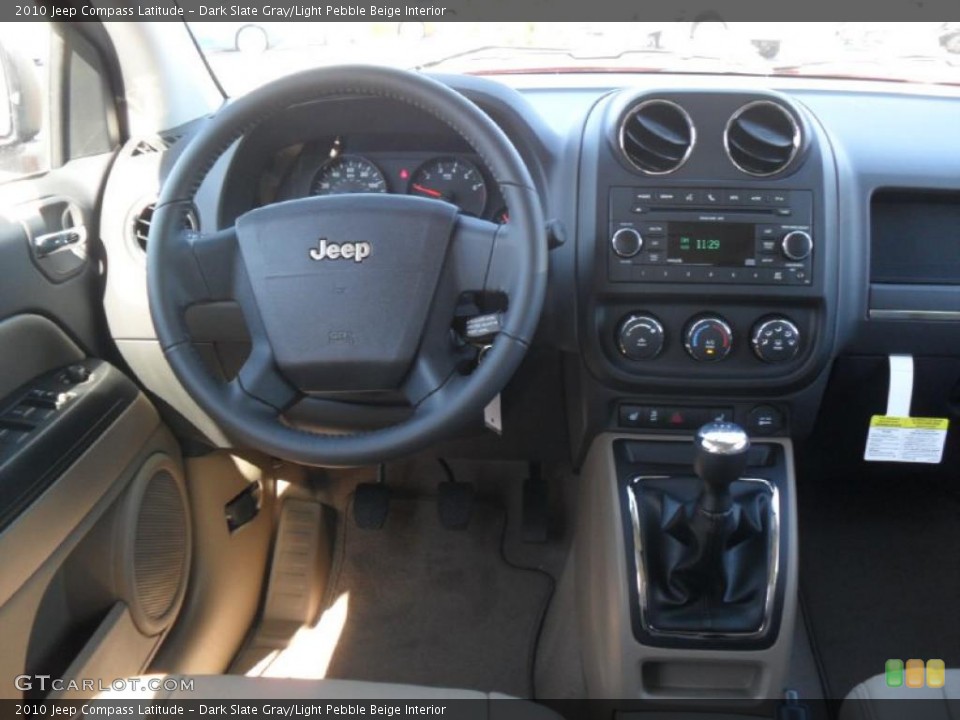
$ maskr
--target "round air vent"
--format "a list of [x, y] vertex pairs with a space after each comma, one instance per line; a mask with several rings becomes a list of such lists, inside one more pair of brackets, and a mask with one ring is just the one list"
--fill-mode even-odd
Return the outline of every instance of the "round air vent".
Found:
[[[149, 233], [154, 212], [156, 208], [156, 202], [151, 202], [143, 207], [139, 212], [134, 215], [133, 222], [133, 237], [138, 246], [143, 250], [146, 251]], [[199, 223], [195, 210], [189, 209], [185, 216], [184, 229], [188, 230], [199, 231]]]
[[731, 162], [741, 171], [754, 176], [769, 176], [783, 171], [792, 162], [800, 148], [801, 134], [799, 126], [791, 113], [778, 103], [763, 100], [749, 103], [737, 110], [729, 120], [724, 135], [724, 145]]
[[695, 128], [687, 112], [677, 104], [666, 100], [654, 99], [641, 102], [630, 109], [622, 120], [619, 131], [619, 146], [624, 155], [633, 166], [646, 174], [661, 175], [674, 172], [686, 162], [695, 144]]

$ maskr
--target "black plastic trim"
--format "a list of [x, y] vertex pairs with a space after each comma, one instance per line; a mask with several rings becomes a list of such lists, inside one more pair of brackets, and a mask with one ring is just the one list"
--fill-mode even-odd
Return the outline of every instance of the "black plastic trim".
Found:
[[21, 443], [16, 444], [0, 441], [0, 531], [12, 522], [102, 436], [105, 431], [138, 396], [139, 390], [125, 375], [105, 361], [87, 360], [80, 364], [91, 373], [87, 382], [67, 385], [58, 381], [64, 367], [30, 381], [0, 402], [0, 423], [10, 423], [3, 417], [21, 402], [33, 388], [63, 384], [64, 391], [75, 395], [48, 419], [36, 425]]

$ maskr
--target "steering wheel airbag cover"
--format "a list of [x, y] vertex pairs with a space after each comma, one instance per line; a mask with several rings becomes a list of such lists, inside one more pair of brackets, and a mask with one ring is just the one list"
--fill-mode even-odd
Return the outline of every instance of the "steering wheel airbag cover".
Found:
[[457, 213], [454, 205], [415, 197], [395, 196], [379, 197], [359, 194], [296, 200], [256, 209], [239, 218], [236, 225], [241, 254], [276, 361], [283, 375], [302, 392], [387, 390], [396, 387], [403, 378], [417, 350], [427, 312], [433, 298]]

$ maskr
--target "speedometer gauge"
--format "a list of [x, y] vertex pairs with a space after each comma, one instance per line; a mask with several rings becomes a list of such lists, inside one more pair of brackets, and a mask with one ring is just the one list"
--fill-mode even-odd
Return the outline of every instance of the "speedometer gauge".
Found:
[[387, 187], [384, 175], [374, 163], [359, 155], [339, 155], [321, 167], [313, 181], [310, 194], [317, 195], [333, 195], [359, 193], [387, 193]]
[[436, 158], [428, 161], [418, 168], [411, 178], [408, 193], [445, 201], [457, 205], [463, 213], [479, 217], [483, 212], [487, 203], [487, 186], [482, 174], [474, 164], [462, 158]]

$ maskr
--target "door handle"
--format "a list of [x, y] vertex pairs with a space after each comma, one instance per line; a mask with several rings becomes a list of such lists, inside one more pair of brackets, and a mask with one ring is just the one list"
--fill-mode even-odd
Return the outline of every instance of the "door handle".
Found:
[[41, 235], [34, 238], [34, 250], [37, 257], [41, 258], [64, 249], [87, 242], [87, 231], [85, 225], [79, 225], [54, 232]]

